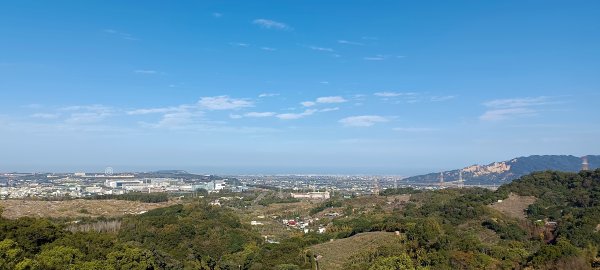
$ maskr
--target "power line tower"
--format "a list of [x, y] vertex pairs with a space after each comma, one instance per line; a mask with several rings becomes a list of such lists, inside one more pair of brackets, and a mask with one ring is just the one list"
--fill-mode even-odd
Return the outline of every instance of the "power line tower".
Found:
[[380, 192], [378, 180], [376, 179], [372, 180], [374, 181], [374, 193], [375, 195], [379, 195]]
[[440, 188], [443, 188], [444, 186], [444, 176], [442, 171], [440, 174], [439, 180], [439, 184]]
[[463, 188], [464, 187], [464, 183], [463, 174], [462, 170], [459, 171], [459, 175], [458, 184], [459, 188]]
[[586, 156], [584, 156], [580, 159], [582, 159], [582, 171], [587, 171], [589, 170], [589, 166], [588, 157]]

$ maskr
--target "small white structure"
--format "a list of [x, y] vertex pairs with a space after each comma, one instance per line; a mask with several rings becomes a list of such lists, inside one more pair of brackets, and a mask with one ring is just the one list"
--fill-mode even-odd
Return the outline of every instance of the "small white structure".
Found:
[[328, 192], [310, 192], [306, 193], [291, 193], [291, 195], [293, 198], [302, 199], [314, 199], [325, 200], [330, 198], [330, 193]]

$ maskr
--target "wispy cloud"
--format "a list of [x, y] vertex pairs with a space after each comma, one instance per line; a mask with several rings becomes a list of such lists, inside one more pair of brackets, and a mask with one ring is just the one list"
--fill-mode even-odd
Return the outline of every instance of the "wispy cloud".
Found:
[[98, 122], [112, 115], [114, 111], [112, 108], [106, 106], [100, 105], [84, 105], [82, 106], [74, 106], [64, 107], [58, 110], [62, 111], [67, 112], [69, 115], [65, 121], [66, 123], [75, 124], [85, 124]]
[[276, 51], [277, 49], [269, 47], [261, 47], [262, 50], [267, 51]]
[[455, 98], [456, 97], [452, 95], [448, 95], [446, 96], [433, 96], [429, 99], [433, 102], [438, 102], [450, 100]]
[[103, 32], [110, 35], [121, 38], [126, 40], [135, 41], [139, 40], [139, 39], [128, 33], [122, 32], [112, 29], [104, 29]]
[[534, 116], [539, 114], [539, 107], [559, 103], [552, 98], [547, 96], [540, 96], [538, 97], [515, 98], [507, 99], [498, 99], [485, 102], [482, 104], [489, 109], [479, 117], [480, 120], [487, 121], [495, 121]]
[[315, 113], [319, 111], [315, 109], [308, 109], [301, 113], [289, 113], [277, 114], [276, 117], [282, 120], [293, 120], [303, 118], [307, 116], [313, 115]]
[[198, 105], [203, 108], [210, 110], [232, 110], [244, 108], [248, 107], [252, 107], [254, 106], [253, 102], [246, 99], [240, 99], [230, 98], [229, 96], [223, 95], [224, 96], [207, 97], [203, 97], [198, 101]]
[[335, 50], [331, 48], [324, 47], [312, 46], [308, 46], [308, 48], [316, 51], [327, 52], [334, 52]]
[[156, 123], [152, 123], [150, 124], [142, 122], [143, 126], [154, 128], [177, 129], [188, 129], [199, 124], [201, 122], [204, 112], [200, 111], [194, 111], [185, 110], [179, 111], [166, 113], [162, 115], [161, 119]]
[[540, 96], [538, 97], [517, 98], [507, 99], [498, 99], [489, 101], [484, 103], [485, 107], [500, 108], [507, 108], [524, 107], [539, 106], [541, 105], [556, 104], [556, 102], [551, 100], [551, 98], [546, 96]]
[[249, 47], [250, 45], [251, 44], [240, 42], [231, 42], [228, 44], [232, 46], [243, 47]]
[[316, 105], [316, 102], [310, 101], [303, 101], [305, 102], [301, 102], [300, 104], [305, 107], [311, 107]]
[[373, 94], [376, 96], [381, 97], [385, 97], [389, 98], [390, 97], [409, 96], [413, 96], [417, 95], [417, 93], [411, 92], [395, 92], [386, 91], [382, 92], [377, 92]]
[[379, 97], [382, 101], [391, 102], [396, 104], [405, 103], [414, 104], [412, 103], [427, 102], [441, 102], [451, 100], [457, 97], [453, 95], [431, 95], [426, 93], [410, 92], [403, 92], [385, 91], [377, 92], [372, 95]]
[[158, 74], [159, 72], [155, 70], [137, 69], [139, 70], [134, 70], [134, 73], [141, 74], [151, 75]]
[[186, 110], [194, 108], [194, 106], [188, 105], [179, 105], [181, 106], [171, 107], [149, 108], [144, 108], [127, 111], [126, 114], [131, 115], [138, 115], [157, 114], [164, 113], [179, 112], [186, 111]]
[[353, 41], [343, 40], [338, 40], [337, 42], [340, 44], [350, 45], [354, 45], [361, 46], [365, 44], [362, 43]]
[[282, 30], [292, 30], [292, 28], [288, 25], [284, 23], [275, 21], [274, 20], [264, 19], [256, 19], [252, 21], [253, 24], [258, 25], [263, 28], [269, 29]]
[[398, 55], [385, 55], [377, 54], [379, 55], [363, 57], [363, 60], [370, 61], [381, 61], [385, 60], [397, 58], [396, 59], [404, 58], [406, 56]]
[[32, 118], [47, 119], [55, 119], [59, 118], [61, 114], [57, 113], [36, 113], [31, 115]]
[[223, 14], [218, 12], [214, 12], [213, 14], [212, 12], [212, 16], [215, 18], [220, 18], [224, 15]]
[[326, 104], [339, 103], [343, 103], [349, 101], [344, 98], [345, 97], [337, 96], [327, 96], [323, 97], [319, 97], [314, 101], [306, 101], [299, 103], [303, 106], [306, 107], [310, 107], [314, 106], [318, 104]]
[[272, 97], [278, 96], [281, 94], [277, 93], [262, 93], [257, 97], [261, 98]]
[[319, 103], [343, 103], [348, 101], [344, 98], [340, 96], [327, 96], [325, 97], [320, 97], [316, 99], [316, 102]]
[[351, 127], [369, 127], [374, 125], [377, 123], [381, 123], [389, 121], [388, 119], [382, 116], [374, 115], [363, 115], [361, 116], [355, 116], [343, 118], [344, 119], [339, 120], [339, 123], [343, 124], [344, 126]]
[[318, 111], [321, 112], [326, 112], [337, 111], [341, 109], [338, 107], [333, 107], [331, 108], [325, 108]]
[[506, 109], [497, 109], [489, 110], [479, 117], [480, 120], [489, 121], [493, 121], [504, 120], [517, 117], [533, 116], [537, 114], [535, 110], [528, 108], [508, 108]]
[[249, 113], [245, 113], [244, 116], [245, 117], [261, 118], [274, 116], [277, 113], [271, 112], [247, 112]]

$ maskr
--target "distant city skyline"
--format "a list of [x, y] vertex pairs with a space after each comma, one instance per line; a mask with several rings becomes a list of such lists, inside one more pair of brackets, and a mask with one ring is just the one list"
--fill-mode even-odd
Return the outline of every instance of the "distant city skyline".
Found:
[[551, 154], [580, 156], [600, 153], [598, 117], [600, 110], [600, 1], [491, 1], [479, 2], [457, 1], [410, 2], [392, 1], [359, 2], [285, 1], [180, 1], [176, 3], [157, 1], [61, 1], [45, 2], [15, 1], [2, 4], [0, 22], [0, 172], [21, 171], [99, 171], [110, 165], [116, 172], [179, 169], [197, 173], [241, 174], [282, 173], [413, 175], [505, 160], [521, 156]]

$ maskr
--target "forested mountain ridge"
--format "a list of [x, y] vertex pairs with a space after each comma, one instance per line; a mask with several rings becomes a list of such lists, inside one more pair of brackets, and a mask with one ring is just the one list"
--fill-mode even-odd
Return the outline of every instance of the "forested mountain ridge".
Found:
[[[403, 180], [409, 183], [436, 183], [440, 181], [440, 173], [443, 174], [445, 182], [458, 181], [461, 172], [466, 184], [470, 184], [475, 185], [479, 184], [490, 185], [494, 184], [499, 185], [506, 183], [533, 172], [551, 170], [569, 172], [579, 172], [582, 168], [582, 158], [570, 155], [533, 155], [531, 156], [515, 158], [507, 161], [495, 162], [485, 165], [472, 165], [461, 169], [432, 173], [409, 177]], [[590, 169], [600, 168], [600, 155], [587, 155]]]

